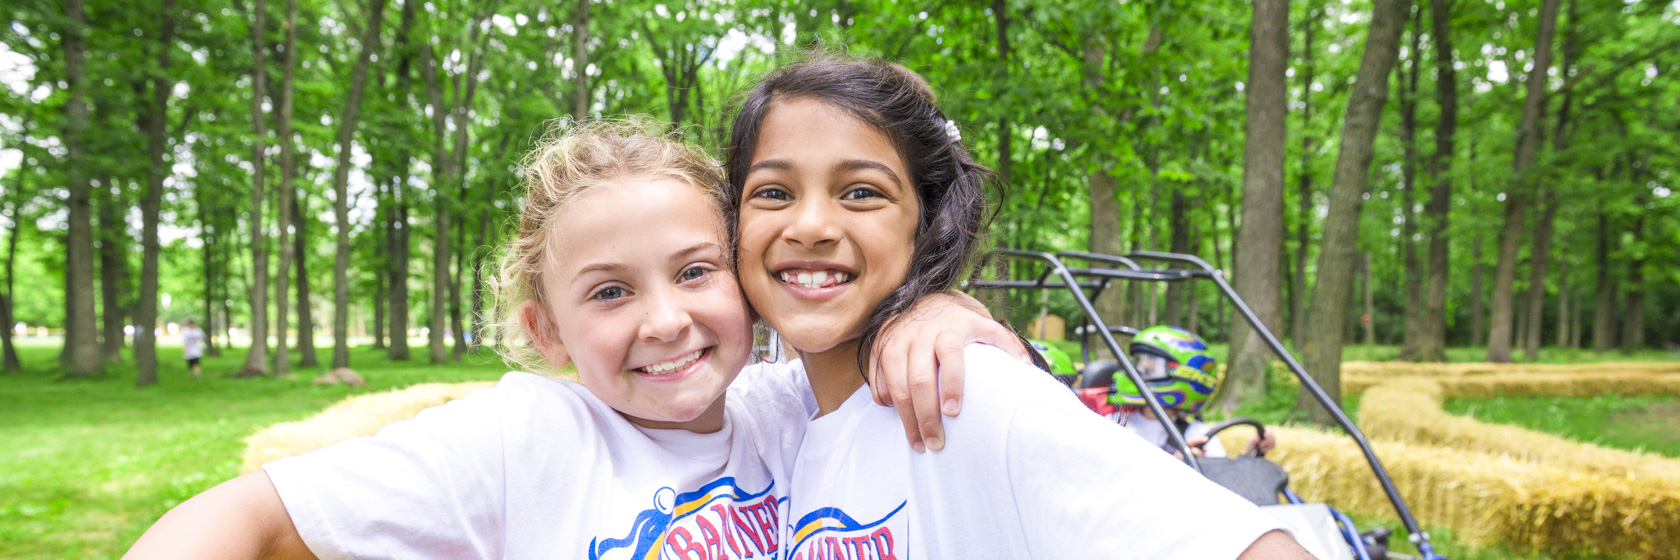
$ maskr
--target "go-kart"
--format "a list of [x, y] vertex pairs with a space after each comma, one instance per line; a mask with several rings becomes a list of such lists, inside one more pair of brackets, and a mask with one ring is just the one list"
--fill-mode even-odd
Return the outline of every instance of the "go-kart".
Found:
[[[1067, 289], [1085, 315], [1083, 325], [1074, 331], [1080, 338], [1084, 367], [1077, 380], [1082, 401], [1095, 410], [1107, 405], [1105, 389], [1111, 386], [1114, 374], [1124, 375], [1138, 387], [1154, 417], [1161, 422], [1173, 448], [1187, 465], [1287, 523], [1302, 546], [1322, 560], [1381, 560], [1414, 558], [1387, 550], [1390, 531], [1384, 527], [1361, 533], [1350, 518], [1326, 504], [1305, 502], [1288, 487], [1288, 474], [1281, 466], [1264, 458], [1263, 453], [1225, 458], [1197, 457], [1115, 336], [1137, 334], [1136, 330], [1106, 323], [1091, 303], [1115, 280], [1158, 282], [1212, 281], [1255, 332], [1300, 381], [1302, 390], [1307, 391], [1358, 445], [1423, 560], [1447, 560], [1435, 553], [1428, 535], [1421, 528], [1363, 434], [1233, 290], [1220, 271], [1193, 255], [1141, 251], [1119, 256], [1080, 252], [1053, 253], [1000, 249], [994, 253], [997, 257], [1037, 263], [1044, 267], [1033, 280], [997, 279], [971, 281], [968, 288], [1032, 290]], [[1266, 426], [1250, 418], [1233, 418], [1212, 426], [1208, 435], [1210, 440], [1223, 430], [1238, 425], [1252, 426], [1263, 435]], [[1095, 334], [1116, 359], [1092, 361], [1090, 337]], [[1086, 268], [1065, 266], [1064, 260], [1084, 261]], [[1139, 261], [1160, 264], [1160, 268], [1145, 268]]]

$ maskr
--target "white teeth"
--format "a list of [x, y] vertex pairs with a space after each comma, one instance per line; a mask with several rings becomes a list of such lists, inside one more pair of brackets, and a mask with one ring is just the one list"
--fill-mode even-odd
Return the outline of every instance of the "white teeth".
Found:
[[672, 361], [649, 365], [639, 369], [649, 374], [660, 375], [682, 370], [699, 359], [704, 350], [698, 350]]
[[829, 287], [847, 282], [851, 278], [847, 273], [836, 271], [808, 271], [796, 272], [784, 271], [778, 274], [783, 283], [798, 285], [802, 287], [814, 289]]

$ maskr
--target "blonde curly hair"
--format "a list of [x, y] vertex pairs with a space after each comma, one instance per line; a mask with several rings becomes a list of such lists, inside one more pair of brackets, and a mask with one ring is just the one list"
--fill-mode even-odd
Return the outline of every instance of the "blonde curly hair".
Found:
[[727, 213], [725, 194], [726, 178], [718, 162], [697, 148], [686, 144], [675, 131], [667, 132], [669, 125], [646, 117], [579, 122], [559, 120], [522, 162], [524, 200], [514, 238], [506, 245], [490, 286], [497, 317], [492, 323], [500, 335], [497, 349], [506, 361], [535, 373], [556, 373], [556, 369], [535, 345], [534, 326], [521, 316], [529, 303], [542, 318], [552, 322], [543, 287], [543, 264], [553, 258], [550, 246], [555, 224], [563, 220], [570, 203], [588, 191], [625, 179], [677, 179], [697, 187], [713, 201], [718, 211]]

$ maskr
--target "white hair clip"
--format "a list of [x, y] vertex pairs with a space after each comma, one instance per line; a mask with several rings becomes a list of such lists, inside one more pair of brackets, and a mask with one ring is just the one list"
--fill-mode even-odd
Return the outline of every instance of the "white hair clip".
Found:
[[952, 141], [961, 141], [962, 138], [957, 125], [953, 120], [946, 118], [944, 124], [944, 128], [947, 135]]

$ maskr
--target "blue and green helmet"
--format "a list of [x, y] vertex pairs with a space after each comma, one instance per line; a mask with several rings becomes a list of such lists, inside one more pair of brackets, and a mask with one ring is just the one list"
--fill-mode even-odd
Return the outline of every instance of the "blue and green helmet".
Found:
[[[1134, 362], [1142, 376], [1165, 408], [1174, 408], [1197, 414], [1222, 383], [1222, 375], [1205, 342], [1190, 331], [1179, 327], [1161, 325], [1145, 329], [1133, 338], [1130, 348]], [[1109, 398], [1111, 404], [1132, 407], [1148, 406], [1142, 394], [1129, 378], [1123, 374], [1114, 376], [1115, 384]]]

